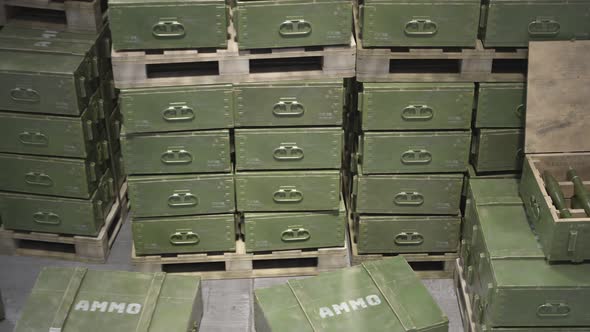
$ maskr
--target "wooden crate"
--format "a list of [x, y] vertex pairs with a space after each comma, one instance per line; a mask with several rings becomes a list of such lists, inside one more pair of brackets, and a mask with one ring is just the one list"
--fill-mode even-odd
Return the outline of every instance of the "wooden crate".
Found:
[[454, 281], [455, 291], [458, 301], [460, 314], [462, 319], [464, 332], [476, 332], [475, 325], [472, 319], [473, 315], [471, 305], [471, 299], [467, 289], [467, 284], [463, 277], [463, 273], [459, 258], [453, 263], [455, 264]]
[[276, 251], [268, 253], [246, 253], [244, 241], [239, 238], [236, 243], [236, 252], [216, 253], [136, 256], [134, 247], [132, 254], [132, 261], [141, 272], [156, 272], [163, 271], [171, 273], [192, 274], [198, 275], [205, 279], [233, 279], [267, 277], [311, 276], [324, 272], [347, 267], [349, 262], [347, 246], [335, 248], [324, 248], [305, 250], [298, 250]]
[[30, 256], [61, 259], [91, 263], [105, 263], [115, 240], [122, 225], [127, 218], [128, 204], [126, 198], [127, 183], [122, 186], [120, 196], [125, 199], [115, 201], [106, 218], [105, 223], [99, 233], [96, 237], [65, 235], [24, 231], [5, 230], [2, 226], [0, 229], [0, 254]]
[[355, 77], [356, 43], [352, 35], [350, 45], [317, 47], [260, 49], [256, 50], [239, 50], [233, 26], [231, 22], [228, 31], [229, 38], [227, 49], [148, 50], [134, 51], [112, 51], [112, 61], [116, 88], [132, 88], [206, 84], [290, 80], [305, 80], [346, 78]]
[[422, 253], [400, 254], [359, 254], [357, 245], [354, 239], [354, 235], [352, 219], [349, 214], [348, 222], [351, 253], [351, 265], [358, 265], [364, 262], [383, 259], [390, 257], [400, 256], [404, 257], [419, 277], [423, 279], [452, 279], [455, 268], [455, 261], [459, 257], [457, 252], [449, 253]]
[[13, 21], [26, 27], [50, 29], [66, 29], [70, 31], [79, 32], [99, 32], [103, 25], [105, 19], [104, 4], [102, 0], [0, 0], [0, 26]]
[[357, 81], [362, 82], [498, 82], [526, 82], [526, 74], [528, 50], [523, 48], [485, 49], [479, 39], [475, 48], [409, 48], [405, 47], [385, 48], [364, 48], [359, 34], [358, 15], [356, 7], [354, 12], [357, 47]]

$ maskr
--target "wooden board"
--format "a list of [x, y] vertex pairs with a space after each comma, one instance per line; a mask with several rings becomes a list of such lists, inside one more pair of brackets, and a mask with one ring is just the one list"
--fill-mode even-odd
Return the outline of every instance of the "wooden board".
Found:
[[[115, 240], [122, 225], [125, 221], [127, 217], [128, 207], [128, 202], [124, 199], [115, 201], [105, 220], [105, 222], [97, 237], [63, 235], [57, 234], [7, 230], [0, 226], [0, 254], [7, 255], [13, 255], [30, 256], [61, 259], [91, 263], [105, 263]], [[121, 187], [121, 197], [126, 198], [127, 183]]]
[[[103, 25], [105, 18], [101, 0], [67, 0], [63, 1], [47, 0], [0, 0], [0, 26], [4, 25], [10, 22], [14, 22], [25, 27], [55, 29], [65, 29], [76, 32], [99, 32]], [[63, 17], [55, 14], [55, 12], [63, 12]]]
[[526, 61], [528, 53], [526, 48], [484, 49], [482, 42], [478, 39], [476, 48], [364, 48], [359, 33], [358, 7], [354, 6], [355, 27], [357, 44], [357, 81], [362, 82], [504, 82], [524, 82], [526, 78]]
[[349, 265], [348, 248], [345, 243], [343, 247], [335, 248], [323, 248], [307, 250], [299, 250], [277, 251], [269, 253], [246, 253], [244, 241], [239, 238], [236, 242], [236, 252], [213, 254], [183, 254], [162, 256], [158, 255], [137, 256], [133, 247], [132, 261], [141, 272], [162, 272], [198, 275], [205, 279], [230, 279], [274, 277], [309, 276], [346, 267]]
[[397, 256], [403, 256], [418, 276], [423, 279], [452, 279], [455, 268], [455, 260], [458, 259], [458, 252], [448, 253], [423, 253], [401, 254], [359, 254], [357, 245], [354, 240], [354, 236], [352, 219], [349, 215], [348, 222], [351, 253], [351, 265], [358, 265], [368, 261], [380, 260], [385, 258]]
[[111, 51], [115, 84], [117, 88], [132, 88], [227, 83], [270, 81], [330, 79], [355, 77], [356, 43], [352, 35], [350, 45], [300, 48], [285, 48], [250, 50], [239, 50], [238, 43], [235, 38], [235, 30], [231, 22], [228, 31], [229, 38], [227, 49], [200, 49], [148, 51]]
[[455, 264], [454, 281], [455, 291], [457, 298], [462, 319], [464, 332], [476, 332], [475, 325], [472, 319], [473, 315], [471, 305], [471, 300], [467, 288], [467, 284], [463, 277], [463, 273], [459, 258], [453, 263]]
[[530, 42], [529, 74], [527, 88], [527, 105], [525, 147], [525, 153], [546, 153], [590, 151], [590, 140], [586, 139], [590, 122], [590, 62], [588, 58], [590, 51], [590, 41], [554, 41], [550, 42]]

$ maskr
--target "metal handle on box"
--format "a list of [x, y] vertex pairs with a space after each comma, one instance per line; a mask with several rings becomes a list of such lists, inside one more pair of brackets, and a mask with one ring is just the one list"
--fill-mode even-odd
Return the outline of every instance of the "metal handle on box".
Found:
[[432, 154], [428, 150], [422, 149], [416, 150], [409, 150], [402, 153], [401, 158], [401, 162], [404, 164], [429, 164], [432, 160]]
[[424, 241], [424, 236], [418, 232], [402, 232], [398, 234], [397, 234], [394, 239], [395, 244], [400, 245], [421, 245]]
[[426, 18], [417, 18], [409, 21], [405, 24], [404, 31], [406, 35], [413, 36], [430, 36], [435, 35], [438, 31], [438, 24], [430, 19]]
[[10, 95], [11, 99], [17, 102], [32, 103], [39, 103], [40, 101], [40, 96], [39, 92], [31, 88], [18, 88], [18, 87], [11, 90]]
[[285, 242], [300, 242], [309, 240], [311, 237], [309, 230], [306, 229], [301, 227], [294, 227], [286, 230], [281, 233], [281, 240]]
[[170, 243], [174, 245], [190, 245], [197, 244], [200, 242], [200, 238], [197, 233], [195, 233], [189, 230], [176, 230], [176, 232], [172, 233], [169, 237]]
[[393, 201], [395, 205], [402, 206], [419, 206], [423, 204], [424, 202], [424, 197], [421, 193], [417, 192], [400, 192], [394, 196], [394, 200]]
[[408, 121], [427, 121], [432, 119], [434, 115], [433, 110], [430, 106], [426, 105], [409, 105], [402, 110], [402, 114], [401, 116], [403, 120]]
[[32, 185], [47, 187], [49, 187], [53, 186], [53, 181], [50, 176], [44, 173], [40, 172], [27, 172], [29, 173], [25, 173], [25, 177], [24, 178], [26, 183]]
[[48, 225], [59, 225], [61, 222], [61, 218], [57, 214], [50, 212], [37, 212], [33, 214], [33, 221], [39, 224]]
[[48, 146], [49, 142], [48, 137], [44, 134], [40, 132], [36, 131], [38, 132], [22, 131], [18, 136], [20, 142], [25, 145], [36, 146]]
[[273, 105], [273, 111], [272, 111], [275, 116], [282, 117], [289, 117], [300, 116], [304, 114], [305, 110], [305, 106], [297, 101], [280, 101]]
[[161, 20], [152, 26], [152, 33], [155, 37], [162, 38], [175, 38], [184, 37], [186, 33], [185, 28], [183, 24], [176, 20]]
[[312, 33], [312, 26], [310, 22], [306, 21], [303, 19], [297, 19], [295, 20], [287, 20], [283, 22], [279, 26], [279, 34], [284, 37], [302, 36], [306, 36]]

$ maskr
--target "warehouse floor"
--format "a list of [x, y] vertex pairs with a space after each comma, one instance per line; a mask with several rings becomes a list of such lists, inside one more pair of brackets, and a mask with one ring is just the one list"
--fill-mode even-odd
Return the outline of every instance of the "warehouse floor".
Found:
[[[123, 226], [114, 246], [107, 264], [81, 264], [72, 262], [26, 257], [0, 256], [0, 287], [4, 301], [7, 319], [0, 323], [0, 332], [8, 332], [12, 331], [22, 308], [40, 270], [44, 266], [67, 266], [82, 265], [95, 269], [120, 270], [133, 270], [130, 260], [131, 244], [131, 236], [130, 223], [126, 222]], [[252, 308], [252, 289], [286, 282], [287, 278], [264, 278], [253, 280], [246, 279], [230, 280], [212, 280], [203, 282], [203, 297], [205, 305], [205, 310], [200, 331], [205, 332], [249, 332], [254, 331]], [[449, 332], [463, 332], [460, 315], [453, 287], [453, 280], [445, 279], [443, 280], [425, 280], [424, 282], [450, 320]]]

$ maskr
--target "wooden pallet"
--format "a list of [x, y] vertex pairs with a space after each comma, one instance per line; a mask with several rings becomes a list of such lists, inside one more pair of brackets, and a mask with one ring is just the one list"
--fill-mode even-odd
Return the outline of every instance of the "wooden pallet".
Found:
[[0, 0], [0, 26], [14, 21], [21, 25], [34, 28], [61, 29], [65, 29], [76, 32], [99, 32], [103, 25], [105, 17], [102, 0]]
[[471, 299], [467, 289], [467, 284], [463, 277], [463, 273], [459, 258], [454, 262], [455, 266], [454, 279], [455, 290], [459, 306], [461, 317], [463, 322], [463, 326], [464, 332], [476, 332], [475, 325], [472, 319], [473, 315], [471, 305]]
[[164, 271], [170, 273], [191, 274], [200, 276], [204, 279], [233, 279], [267, 277], [312, 276], [322, 272], [335, 270], [348, 266], [348, 247], [330, 248], [323, 248], [308, 250], [299, 250], [277, 251], [269, 253], [246, 253], [244, 243], [240, 238], [236, 244], [236, 251], [231, 253], [211, 254], [204, 253], [200, 254], [181, 254], [170, 256], [151, 255], [147, 256], [137, 256], [133, 247], [132, 261], [141, 272], [155, 272]]
[[[35, 257], [53, 258], [92, 263], [105, 263], [115, 240], [122, 225], [127, 218], [128, 204], [126, 200], [117, 200], [113, 205], [105, 220], [105, 224], [96, 237], [64, 235], [57, 234], [6, 230], [2, 227], [0, 229], [0, 254], [7, 255], [36, 256]], [[125, 183], [121, 189], [121, 197], [126, 197], [127, 184]]]
[[458, 259], [458, 253], [423, 253], [401, 254], [359, 254], [357, 245], [354, 239], [354, 235], [352, 222], [352, 218], [348, 217], [348, 222], [351, 253], [351, 265], [358, 265], [368, 261], [380, 260], [385, 258], [399, 256], [403, 256], [421, 279], [452, 279], [455, 268], [455, 260]]
[[362, 82], [414, 82], [419, 81], [426, 82], [522, 82], [526, 81], [526, 73], [528, 53], [527, 48], [485, 49], [479, 39], [475, 48], [368, 48], [364, 48], [359, 35], [358, 15], [355, 7], [355, 26], [357, 45], [357, 81]]
[[351, 36], [350, 45], [296, 48], [281, 48], [250, 50], [239, 50], [235, 37], [235, 30], [231, 22], [228, 31], [229, 38], [227, 49], [198, 49], [147, 51], [112, 51], [112, 60], [115, 84], [117, 88], [155, 87], [166, 86], [267, 81], [288, 80], [302, 80], [348, 78], [355, 77], [356, 48], [355, 38]]

